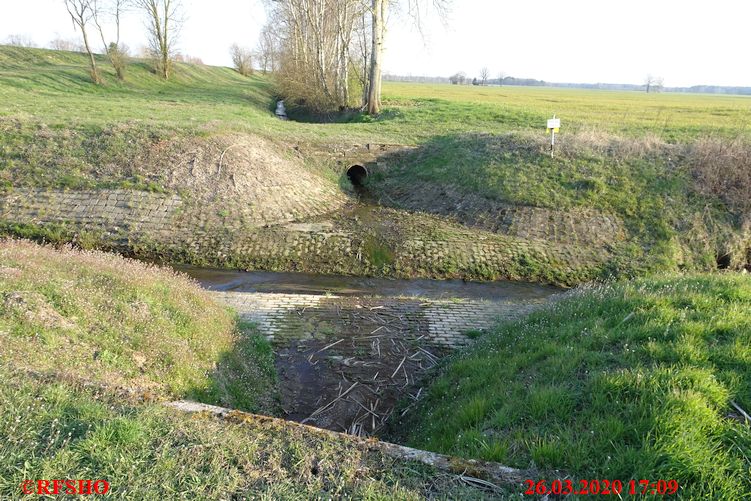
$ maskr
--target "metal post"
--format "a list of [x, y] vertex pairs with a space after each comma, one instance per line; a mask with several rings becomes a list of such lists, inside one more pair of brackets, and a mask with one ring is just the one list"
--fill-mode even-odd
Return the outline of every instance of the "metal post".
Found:
[[555, 136], [555, 132], [554, 129], [551, 133], [551, 146], [550, 150], [551, 158], [555, 157], [554, 156]]
[[[556, 133], [554, 128], [551, 131], [551, 147], [550, 151], [551, 157], [552, 159], [554, 156], [555, 136]], [[557, 115], [553, 114], [553, 119], [555, 119]]]

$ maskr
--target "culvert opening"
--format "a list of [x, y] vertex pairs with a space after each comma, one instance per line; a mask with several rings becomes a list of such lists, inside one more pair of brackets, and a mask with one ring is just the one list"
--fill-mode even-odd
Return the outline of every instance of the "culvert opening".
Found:
[[724, 253], [726, 254], [718, 255], [717, 258], [717, 268], [722, 270], [726, 269], [729, 269], [731, 264], [731, 254], [729, 253]]
[[363, 186], [365, 181], [368, 176], [368, 171], [364, 166], [357, 164], [350, 166], [347, 172], [347, 176], [352, 184], [354, 186], [359, 187]]

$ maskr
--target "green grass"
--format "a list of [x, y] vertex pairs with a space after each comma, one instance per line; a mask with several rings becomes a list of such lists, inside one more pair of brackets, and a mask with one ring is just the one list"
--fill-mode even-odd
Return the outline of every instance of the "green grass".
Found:
[[734, 136], [751, 132], [751, 120], [748, 115], [751, 105], [751, 99], [744, 96], [724, 96], [693, 94], [622, 92], [598, 90], [568, 89], [529, 87], [483, 87], [431, 84], [389, 83], [384, 86], [384, 106], [402, 122], [411, 124], [417, 129], [430, 125], [442, 124], [444, 133], [452, 133], [474, 131], [503, 132], [516, 129], [534, 129], [544, 133], [545, 120], [555, 114], [562, 119], [562, 133], [595, 130], [637, 137], [649, 132], [674, 142], [710, 133]]
[[[417, 185], [416, 190], [434, 189], [437, 197], [443, 188], [468, 195], [479, 195], [491, 203], [541, 207], [553, 209], [594, 209], [602, 213], [618, 216], [628, 230], [629, 238], [616, 252], [617, 256], [608, 272], [617, 275], [636, 275], [650, 271], [686, 269], [707, 270], [716, 267], [715, 258], [726, 248], [745, 244], [733, 242], [739, 223], [734, 210], [723, 203], [717, 194], [702, 193], [693, 174], [702, 157], [687, 148], [647, 140], [627, 139], [583, 134], [571, 137], [553, 159], [547, 154], [544, 142], [528, 132], [515, 132], [503, 135], [469, 134], [435, 137], [412, 152], [400, 155], [386, 168], [376, 169], [369, 181], [369, 188], [384, 195], [383, 200], [398, 200], [405, 186]], [[431, 212], [428, 196], [422, 210]], [[742, 258], [740, 251], [735, 257]]]
[[496, 461], [521, 468], [536, 467], [543, 471], [562, 470], [575, 478], [642, 479], [678, 479], [686, 499], [745, 499], [751, 494], [751, 428], [737, 418], [731, 400], [747, 411], [751, 408], [751, 281], [746, 275], [690, 275], [682, 277], [655, 277], [611, 285], [590, 287], [522, 321], [504, 324], [482, 337], [476, 346], [447, 363], [430, 388], [417, 414], [408, 424], [409, 445], [441, 452]]
[[[295, 425], [283, 426], [266, 422], [233, 423], [181, 415], [154, 404], [135, 405], [115, 396], [68, 383], [52, 382], [41, 384], [24, 376], [10, 374], [4, 367], [0, 367], [3, 383], [0, 387], [0, 499], [22, 499], [20, 485], [27, 479], [104, 479], [110, 483], [110, 497], [118, 499], [310, 499], [418, 500], [429, 493], [437, 499], [477, 499], [481, 492], [464, 489], [427, 467], [388, 459], [349, 442], [311, 433]], [[39, 499], [35, 495], [24, 499]]]
[[563, 119], [563, 132], [594, 129], [636, 136], [649, 132], [673, 141], [695, 137], [706, 133], [736, 135], [749, 133], [751, 101], [748, 97], [678, 94], [654, 94], [566, 89], [514, 87], [482, 87], [393, 83], [384, 82], [384, 112], [380, 118], [349, 114], [346, 123], [326, 124], [283, 122], [273, 118], [273, 83], [271, 78], [260, 75], [246, 78], [228, 68], [183, 64], [176, 64], [175, 77], [166, 83], [154, 74], [146, 60], [132, 60], [126, 82], [119, 82], [104, 57], [97, 58], [104, 73], [105, 85], [95, 86], [89, 82], [86, 57], [82, 54], [0, 46], [0, 117], [20, 119], [27, 123], [40, 122], [52, 128], [94, 130], [135, 119], [139, 124], [193, 130], [220, 128], [254, 132], [269, 136], [281, 135], [304, 141], [359, 140], [416, 144], [438, 135], [483, 131], [497, 133], [521, 129], [544, 132], [544, 120], [556, 113]]
[[[419, 181], [482, 196], [496, 202], [555, 208], [590, 208], [621, 217], [630, 237], [615, 250], [611, 268], [615, 274], [639, 274], [658, 269], [705, 269], [716, 266], [716, 254], [733, 246], [736, 261], [748, 246], [739, 235], [740, 217], [717, 196], [696, 190], [694, 141], [705, 136], [749, 139], [748, 97], [635, 93], [536, 88], [487, 88], [385, 83], [383, 115], [375, 118], [353, 113], [337, 124], [282, 122], [273, 117], [273, 80], [267, 76], [242, 77], [228, 68], [178, 64], [171, 82], [160, 81], [144, 60], [131, 61], [126, 82], [118, 82], [102, 57], [105, 86], [91, 85], [84, 55], [4, 46], [0, 48], [0, 187], [117, 188], [165, 191], [168, 169], [157, 154], [217, 134], [246, 133], [326, 151], [334, 144], [397, 143], [419, 146], [370, 181], [375, 190], [384, 192]], [[115, 395], [142, 395], [146, 400], [185, 397], [251, 410], [273, 409], [273, 362], [269, 344], [183, 278], [104, 254], [61, 251], [11, 241], [0, 246], [0, 375], [6, 383], [0, 387], [0, 497], [15, 497], [22, 478], [106, 476], [122, 495], [143, 498], [228, 496], [414, 498], [424, 495], [428, 473], [385, 464], [339, 442], [315, 441], [288, 431], [179, 418], [156, 405], [135, 403]], [[409, 438], [414, 446], [549, 471], [560, 468], [577, 478], [678, 478], [686, 498], [738, 499], [751, 494], [751, 438], [748, 427], [728, 417], [730, 399], [751, 410], [751, 288], [745, 276], [699, 276], [647, 279], [589, 290], [532, 317], [481, 336], [478, 347], [448, 363], [421, 406]], [[545, 156], [543, 121], [555, 112], [563, 121], [557, 158]], [[3, 227], [3, 231], [67, 241], [67, 228]], [[390, 249], [374, 240], [367, 256], [382, 267], [392, 260]]]
[[205, 402], [226, 405], [248, 410], [272, 410], [275, 373], [270, 346], [251, 326], [238, 324], [233, 314], [215, 303], [192, 281], [167, 269], [159, 269], [104, 253], [54, 249], [22, 241], [0, 241], [0, 328], [4, 348], [0, 358], [12, 367], [36, 374], [66, 377], [158, 398], [198, 398]]

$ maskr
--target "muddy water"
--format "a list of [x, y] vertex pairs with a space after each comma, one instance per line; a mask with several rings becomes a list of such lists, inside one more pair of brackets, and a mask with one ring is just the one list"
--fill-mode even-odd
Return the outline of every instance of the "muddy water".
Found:
[[439, 299], [475, 299], [496, 300], [515, 299], [528, 300], [545, 298], [562, 290], [553, 286], [509, 281], [491, 282], [469, 282], [461, 280], [429, 280], [425, 279], [403, 280], [346, 276], [333, 276], [298, 273], [250, 272], [228, 270], [220, 270], [183, 266], [175, 268], [194, 278], [206, 289], [217, 291], [251, 292], [297, 294], [330, 294], [367, 297], [374, 296], [405, 297]]
[[[503, 318], [516, 318], [543, 304], [561, 289], [543, 285], [508, 282], [480, 283], [460, 281], [404, 280], [262, 272], [245, 272], [182, 267], [183, 271], [237, 310], [240, 316], [257, 323], [265, 335], [275, 334], [273, 340], [281, 404], [286, 418], [324, 428], [360, 435], [379, 435], [394, 412], [405, 412], [422, 397], [437, 363], [464, 342], [471, 342], [462, 332], [493, 324], [487, 310]], [[440, 339], [446, 335], [462, 338], [454, 345]]]

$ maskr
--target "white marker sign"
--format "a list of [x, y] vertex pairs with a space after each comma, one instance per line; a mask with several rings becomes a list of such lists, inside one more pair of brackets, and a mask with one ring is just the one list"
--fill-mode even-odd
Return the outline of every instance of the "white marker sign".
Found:
[[554, 155], [555, 141], [555, 136], [558, 131], [559, 133], [560, 125], [560, 119], [553, 115], [553, 118], [547, 120], [547, 131], [551, 136], [551, 144], [550, 151], [551, 159]]

